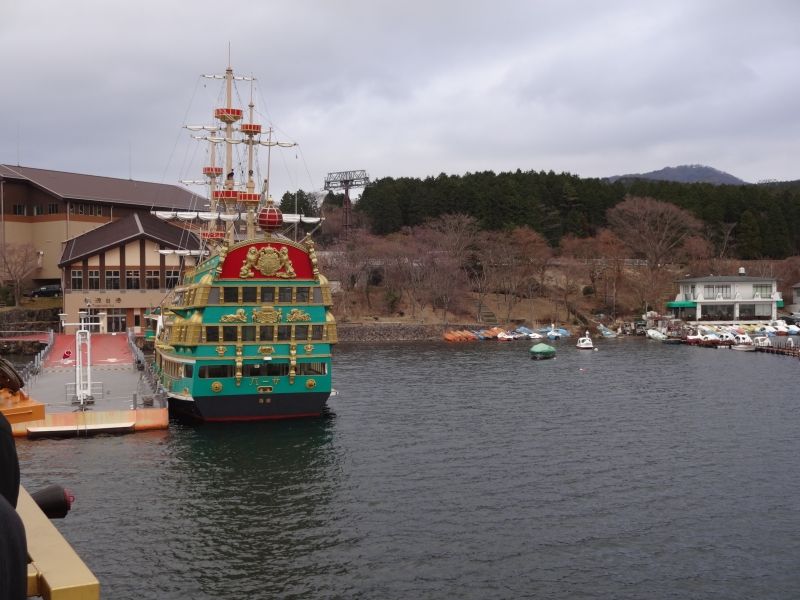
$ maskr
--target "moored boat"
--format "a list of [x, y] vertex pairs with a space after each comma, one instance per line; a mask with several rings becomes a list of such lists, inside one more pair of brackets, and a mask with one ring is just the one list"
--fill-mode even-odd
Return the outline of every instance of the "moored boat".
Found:
[[[319, 416], [324, 412], [331, 389], [331, 350], [337, 338], [335, 321], [330, 311], [332, 300], [328, 280], [320, 273], [314, 243], [309, 233], [300, 242], [285, 236], [283, 215], [268, 196], [268, 178], [259, 194], [255, 191], [253, 150], [259, 145], [276, 146], [270, 134], [262, 141], [260, 125], [253, 123], [253, 102], [248, 121], [233, 127], [244, 118], [244, 111], [232, 106], [233, 71], [229, 66], [225, 75], [227, 105], [213, 111], [220, 124], [204, 129], [217, 133], [212, 143], [211, 164], [202, 170], [208, 179], [210, 212], [198, 215], [206, 224], [201, 234], [206, 253], [194, 267], [189, 268], [170, 299], [162, 306], [163, 326], [155, 341], [155, 371], [168, 398], [170, 414], [203, 421], [259, 420]], [[231, 144], [244, 143], [248, 149], [248, 162], [243, 184], [235, 183]], [[225, 169], [214, 164], [214, 143], [225, 143]], [[240, 234], [240, 222], [244, 220], [247, 234]], [[226, 173], [224, 182], [217, 182]]]
[[538, 360], [554, 358], [556, 353], [555, 348], [547, 344], [543, 343], [539, 343], [530, 348], [529, 352], [532, 359]]
[[579, 338], [575, 346], [579, 349], [592, 350], [594, 349], [594, 345], [588, 331], [586, 331], [585, 335]]

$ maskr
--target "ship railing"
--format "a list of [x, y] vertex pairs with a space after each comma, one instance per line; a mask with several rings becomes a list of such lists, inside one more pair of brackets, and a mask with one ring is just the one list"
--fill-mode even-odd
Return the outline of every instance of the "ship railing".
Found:
[[16, 510], [24, 524], [29, 559], [27, 574], [27, 596], [57, 600], [61, 598], [91, 600], [100, 599], [100, 585], [98, 580], [76, 552], [49, 519], [38, 506], [24, 487], [20, 486]]
[[163, 405], [166, 400], [166, 392], [155, 372], [152, 361], [148, 361], [142, 350], [136, 343], [136, 336], [133, 328], [128, 328], [128, 341], [134, 360], [135, 367], [142, 372], [143, 377], [148, 384], [153, 395], [154, 402], [158, 402], [159, 405]]

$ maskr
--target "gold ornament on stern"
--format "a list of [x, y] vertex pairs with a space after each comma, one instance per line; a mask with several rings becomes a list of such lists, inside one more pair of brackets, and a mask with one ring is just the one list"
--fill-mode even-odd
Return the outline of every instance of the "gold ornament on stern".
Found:
[[220, 318], [220, 322], [247, 322], [247, 316], [245, 310], [242, 308], [240, 308], [234, 313], [224, 315]]
[[243, 279], [247, 279], [254, 276], [253, 268], [259, 271], [263, 276], [270, 277], [277, 277], [286, 279], [295, 278], [296, 274], [288, 254], [288, 248], [284, 245], [278, 250], [270, 246], [263, 247], [259, 250], [255, 246], [251, 246], [248, 251], [240, 270], [239, 277]]

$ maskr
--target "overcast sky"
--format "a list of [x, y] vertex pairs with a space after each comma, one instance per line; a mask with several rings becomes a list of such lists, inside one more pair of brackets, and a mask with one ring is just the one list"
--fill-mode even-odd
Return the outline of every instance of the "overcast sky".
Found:
[[[306, 0], [225, 2], [201, 0], [139, 0], [132, 2], [73, 0], [0, 0], [0, 55], [2, 59], [0, 163], [168, 183], [199, 176], [208, 148], [190, 138], [181, 125], [207, 123], [221, 91], [216, 81], [199, 79], [202, 73], [224, 73], [230, 41], [232, 66], [238, 73], [257, 77], [254, 94], [259, 123], [274, 125], [281, 140], [298, 142], [297, 148], [273, 153], [271, 191], [276, 198], [288, 189], [320, 190], [327, 172], [363, 169], [373, 178], [516, 170], [553, 170], [593, 178], [687, 164], [706, 164], [748, 181], [800, 179], [800, 29], [800, 3], [795, 0], [644, 0], [342, 1]], [[242, 105], [249, 101], [250, 84], [238, 84]], [[259, 174], [264, 177], [266, 153], [261, 151]]]

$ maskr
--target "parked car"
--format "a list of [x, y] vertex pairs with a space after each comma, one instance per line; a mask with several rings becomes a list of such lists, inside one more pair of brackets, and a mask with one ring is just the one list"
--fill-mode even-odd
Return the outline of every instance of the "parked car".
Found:
[[34, 298], [45, 297], [61, 297], [62, 293], [62, 289], [60, 284], [54, 284], [50, 285], [46, 285], [36, 288], [24, 295]]

